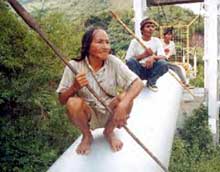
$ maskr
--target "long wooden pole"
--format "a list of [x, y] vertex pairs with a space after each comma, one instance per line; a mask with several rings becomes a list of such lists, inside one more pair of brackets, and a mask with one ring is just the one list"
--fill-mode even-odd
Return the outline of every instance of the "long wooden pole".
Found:
[[[58, 57], [63, 61], [65, 65], [67, 65], [74, 74], [77, 74], [77, 71], [71, 66], [57, 47], [51, 42], [31, 15], [15, 0], [8, 0], [8, 1], [10, 4], [15, 10], [23, 19], [27, 25], [31, 27], [34, 31], [38, 33], [39, 35], [47, 44], [54, 52], [57, 56]], [[136, 142], [138, 144], [143, 148], [145, 152], [149, 154], [158, 164], [165, 172], [168, 172], [167, 168], [159, 161], [157, 157], [152, 154], [146, 147], [131, 131], [127, 126], [123, 126], [123, 127], [127, 132]], [[100, 99], [99, 98], [95, 91], [88, 85], [87, 84], [87, 89], [91, 92], [102, 105], [113, 115], [113, 113], [111, 109]]]
[[[144, 49], [147, 49], [147, 46], [135, 35], [133, 31], [131, 31], [127, 25], [120, 19], [118, 15], [117, 15], [112, 11], [109, 12], [112, 14], [112, 15], [124, 28], [133, 38], [137, 40]], [[194, 99], [195, 97], [195, 96], [190, 90], [190, 89], [185, 86], [184, 85], [174, 74], [169, 71], [169, 72], [177, 81], [185, 90], [189, 92], [189, 94], [193, 96]]]

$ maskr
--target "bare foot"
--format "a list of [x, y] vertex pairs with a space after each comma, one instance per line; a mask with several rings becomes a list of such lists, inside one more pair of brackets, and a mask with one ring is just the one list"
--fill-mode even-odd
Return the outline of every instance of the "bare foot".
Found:
[[123, 146], [123, 142], [117, 138], [115, 134], [113, 133], [115, 132], [108, 133], [108, 134], [104, 132], [104, 134], [111, 147], [114, 152], [119, 151], [121, 150]]
[[93, 139], [92, 135], [87, 135], [89, 136], [83, 136], [81, 143], [79, 144], [76, 150], [77, 153], [83, 155], [88, 155], [90, 151], [91, 145]]

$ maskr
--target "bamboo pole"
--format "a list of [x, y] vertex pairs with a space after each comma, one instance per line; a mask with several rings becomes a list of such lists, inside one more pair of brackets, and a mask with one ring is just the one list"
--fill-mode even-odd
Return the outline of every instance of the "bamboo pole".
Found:
[[[128, 27], [118, 16], [119, 15], [117, 15], [112, 11], [110, 11], [110, 12], [115, 19], [120, 23], [129, 34], [131, 34], [132, 37], [137, 40], [144, 49], [147, 49], [147, 46], [145, 45], [144, 44], [133, 32], [134, 31], [131, 31]], [[191, 91], [190, 90], [190, 89], [185, 86], [184, 85], [176, 76], [169, 71], [169, 72], [171, 75], [172, 76], [176, 79], [179, 84], [188, 92], [189, 92], [189, 94], [193, 96], [194, 99], [195, 97]]]
[[[46, 35], [42, 30], [38, 24], [30, 14], [15, 0], [7, 0], [14, 9], [22, 18], [28, 26], [34, 30], [35, 32], [39, 34], [39, 35], [47, 44], [54, 52], [57, 56], [58, 57], [63, 61], [65, 65], [67, 65], [74, 74], [77, 74], [77, 71], [71, 66], [57, 47], [50, 41]], [[123, 127], [127, 132], [136, 142], [138, 144], [143, 148], [145, 152], [149, 154], [158, 164], [165, 172], [169, 172], [168, 171], [164, 165], [159, 161], [157, 157], [152, 154], [146, 147], [131, 131], [127, 126], [123, 126]], [[99, 98], [95, 91], [88, 85], [86, 87], [99, 102], [113, 115], [113, 113], [111, 109], [100, 99]]]

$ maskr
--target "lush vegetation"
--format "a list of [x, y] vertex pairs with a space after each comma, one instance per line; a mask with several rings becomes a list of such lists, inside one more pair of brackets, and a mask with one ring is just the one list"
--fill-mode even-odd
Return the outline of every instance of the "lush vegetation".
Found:
[[16, 172], [23, 172], [46, 171], [49, 167], [66, 148], [75, 140], [78, 135], [78, 131], [71, 126], [68, 120], [64, 115], [64, 111], [62, 109], [58, 104], [54, 104], [51, 108], [47, 113], [47, 115], [41, 116], [35, 116], [31, 113], [24, 116], [21, 116], [15, 119], [10, 117], [0, 117], [0, 127], [1, 131], [0, 140], [1, 138], [0, 147], [0, 163], [0, 171], [5, 172], [11, 171]]
[[173, 145], [173, 149], [170, 164], [170, 171], [173, 172], [218, 172], [220, 169], [220, 148], [218, 145], [215, 149], [212, 143], [212, 137], [210, 132], [208, 128], [208, 117], [207, 108], [202, 106], [194, 111], [192, 116], [187, 119], [183, 128], [176, 137]]
[[[11, 171], [16, 172], [45, 171], [57, 158], [76, 138], [79, 134], [78, 130], [71, 125], [66, 116], [64, 108], [59, 105], [55, 91], [63, 71], [63, 65], [41, 39], [32, 31], [24, 23], [7, 5], [4, 0], [0, 0], [0, 128], [1, 132], [0, 137], [0, 171], [4, 172]], [[93, 2], [87, 1], [94, 5], [94, 10], [100, 9], [91, 13], [85, 13], [86, 9], [78, 10], [75, 16], [70, 21], [70, 14], [66, 15], [62, 10], [57, 13], [56, 10], [34, 10], [33, 14], [50, 39], [69, 59], [78, 56], [80, 49], [80, 45], [82, 34], [86, 28], [92, 25], [96, 25], [104, 27], [109, 33], [114, 53], [123, 59], [131, 38], [115, 20], [113, 20], [109, 12], [99, 10], [108, 8], [109, 4], [105, 2], [100, 8], [95, 8], [101, 1]], [[215, 172], [219, 171], [219, 150], [212, 149], [210, 134], [207, 128], [207, 110], [202, 106], [186, 123], [185, 127], [175, 141], [173, 148], [170, 170], [174, 172], [192, 172], [204, 171]], [[185, 11], [177, 7], [168, 7], [164, 9], [169, 19], [178, 20], [184, 15], [184, 20], [191, 19], [193, 14]], [[132, 29], [133, 24], [132, 21], [133, 13], [130, 9], [129, 10], [118, 13], [125, 23]], [[155, 19], [161, 22], [165, 20], [157, 8], [151, 8], [150, 15]], [[80, 1], [71, 1], [77, 9], [80, 9]]]
[[[8, 8], [1, 0], [0, 2], [0, 62], [0, 116], [0, 125], [1, 133], [0, 137], [1, 141], [0, 146], [0, 171], [45, 171], [66, 148], [78, 136], [78, 132], [70, 123], [66, 117], [63, 109], [57, 101], [55, 90], [63, 70], [63, 65], [53, 54], [39, 37], [33, 32], [18, 18]], [[64, 19], [61, 14], [54, 14], [46, 17], [40, 21], [41, 26], [45, 31], [53, 42], [69, 57], [74, 57], [78, 55], [82, 32], [82, 28], [75, 25]], [[45, 26], [43, 23], [47, 23]]]

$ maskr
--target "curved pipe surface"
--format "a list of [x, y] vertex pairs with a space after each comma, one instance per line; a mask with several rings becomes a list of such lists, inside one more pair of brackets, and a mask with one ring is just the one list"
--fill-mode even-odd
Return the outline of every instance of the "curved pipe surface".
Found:
[[[166, 167], [168, 167], [174, 135], [176, 127], [176, 123], [179, 110], [182, 93], [182, 89], [178, 82], [173, 77], [167, 73], [158, 80], [157, 84], [159, 88], [158, 92], [152, 92], [146, 88], [143, 89], [139, 96], [135, 99], [133, 108], [128, 121], [128, 127], [132, 129], [133, 132], [145, 145]], [[81, 139], [81, 136], [66, 150], [48, 170], [48, 172], [113, 172], [162, 172], [163, 170], [156, 163], [128, 134], [125, 130], [116, 130], [116, 133], [124, 143], [122, 150], [116, 153], [111, 150], [107, 142], [102, 134], [103, 129], [97, 129], [93, 131], [94, 140], [91, 147], [91, 151], [89, 155], [80, 155], [76, 154], [75, 150]]]

